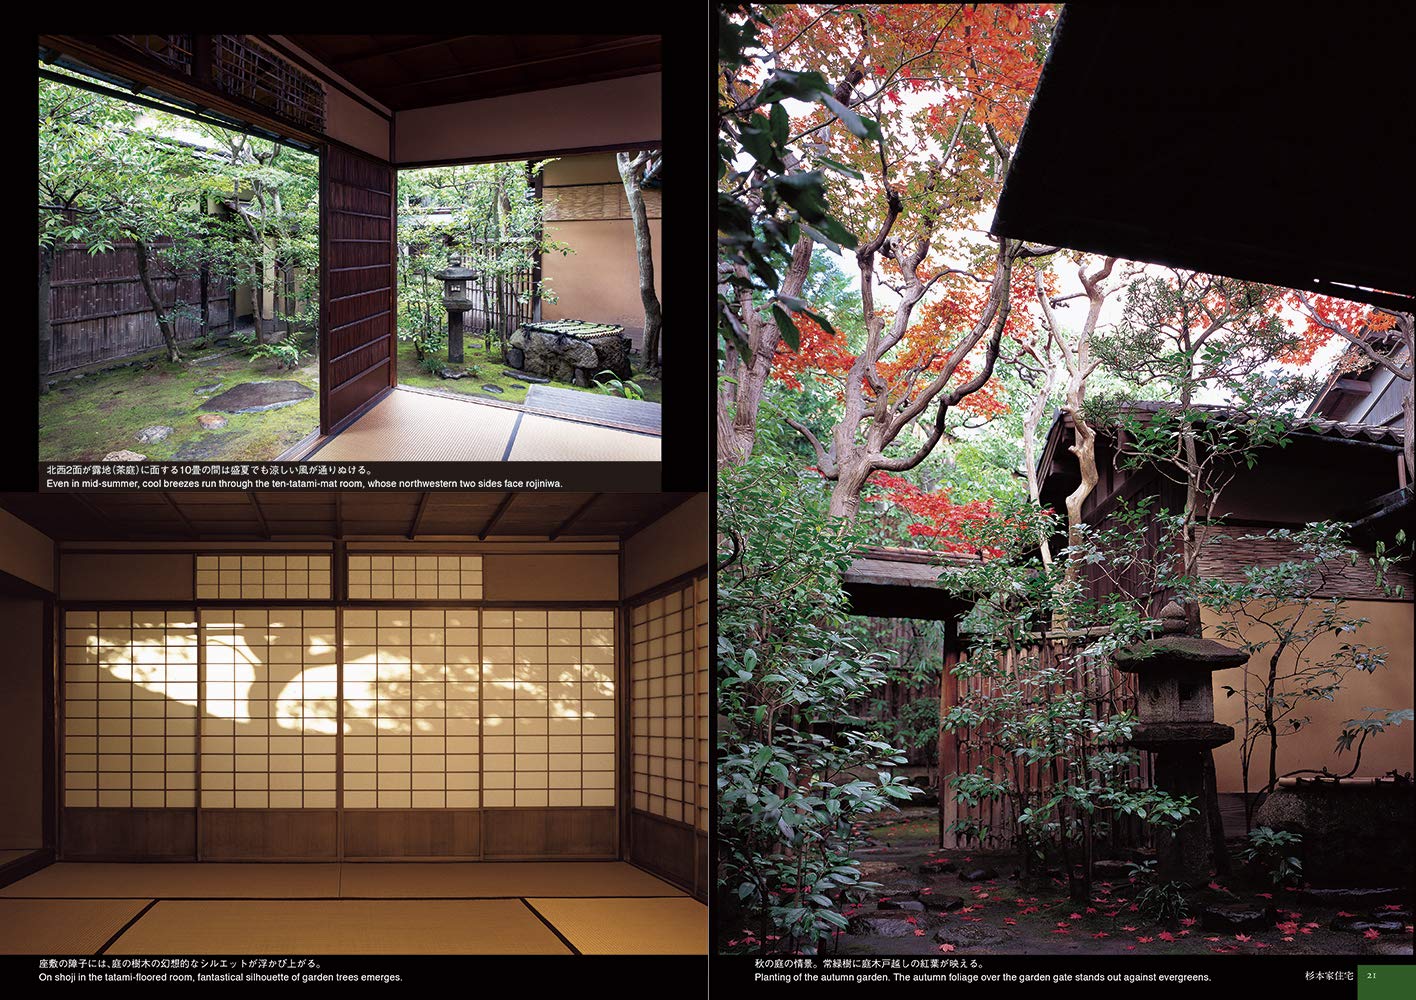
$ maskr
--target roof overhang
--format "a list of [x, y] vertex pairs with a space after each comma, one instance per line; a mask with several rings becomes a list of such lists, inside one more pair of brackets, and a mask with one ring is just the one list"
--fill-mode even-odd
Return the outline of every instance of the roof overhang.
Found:
[[976, 557], [905, 548], [868, 547], [860, 550], [844, 575], [844, 585], [852, 614], [871, 617], [935, 620], [955, 620], [967, 612], [974, 602], [946, 589], [940, 578], [951, 568], [978, 561]]
[[1286, 16], [1267, 6], [1184, 7], [1169, 5], [1068, 4], [1063, 11], [998, 206], [992, 232], [1003, 236], [1319, 292], [1411, 311], [1416, 297], [1416, 245], [1410, 238], [1416, 216], [1408, 157], [1389, 144], [1404, 134], [1416, 91], [1409, 65], [1409, 35], [1387, 17], [1358, 11], [1335, 17]]

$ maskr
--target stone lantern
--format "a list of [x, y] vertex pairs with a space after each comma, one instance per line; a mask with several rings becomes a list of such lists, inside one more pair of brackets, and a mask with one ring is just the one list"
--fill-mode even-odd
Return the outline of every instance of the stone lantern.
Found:
[[1161, 610], [1162, 634], [1117, 652], [1114, 658], [1117, 669], [1138, 675], [1138, 724], [1131, 741], [1134, 747], [1155, 753], [1155, 785], [1171, 795], [1191, 798], [1195, 812], [1172, 831], [1159, 830], [1157, 843], [1161, 872], [1166, 878], [1186, 882], [1203, 881], [1210, 869], [1208, 800], [1205, 791], [1206, 755], [1214, 748], [1234, 741], [1234, 728], [1214, 721], [1212, 672], [1244, 665], [1249, 655], [1199, 635], [1199, 629], [1181, 605], [1172, 601]]
[[453, 255], [448, 268], [435, 273], [434, 277], [446, 283], [442, 302], [448, 313], [448, 359], [450, 363], [462, 363], [464, 359], [463, 334], [463, 313], [474, 306], [465, 283], [475, 277], [475, 271], [462, 266], [460, 257]]

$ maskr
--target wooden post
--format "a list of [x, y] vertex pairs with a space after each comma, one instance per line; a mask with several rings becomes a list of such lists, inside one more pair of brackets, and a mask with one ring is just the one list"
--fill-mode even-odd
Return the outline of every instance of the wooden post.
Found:
[[945, 632], [941, 660], [939, 719], [940, 724], [937, 733], [937, 757], [936, 778], [938, 798], [938, 846], [942, 849], [945, 845], [947, 794], [948, 789], [946, 763], [952, 766], [954, 760], [945, 758], [951, 736], [947, 734], [942, 725], [944, 716], [957, 698], [957, 679], [951, 672], [951, 667], [957, 662], [956, 637], [956, 624], [952, 618], [945, 621]]

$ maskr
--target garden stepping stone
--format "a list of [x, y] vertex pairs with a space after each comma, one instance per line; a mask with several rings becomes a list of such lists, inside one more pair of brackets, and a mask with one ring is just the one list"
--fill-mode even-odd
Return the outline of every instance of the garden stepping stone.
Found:
[[912, 936], [918, 925], [910, 922], [906, 914], [902, 912], [894, 915], [883, 913], [857, 915], [851, 919], [850, 928], [851, 933], [859, 935], [871, 935], [885, 937], [901, 937]]
[[1397, 904], [1405, 902], [1409, 895], [1409, 890], [1400, 888], [1310, 888], [1300, 893], [1299, 897], [1303, 902], [1343, 909], [1354, 909], [1383, 904]]
[[242, 383], [208, 399], [199, 406], [201, 410], [231, 413], [249, 413], [270, 410], [296, 404], [315, 395], [313, 390], [298, 382], [287, 380]]
[[140, 443], [154, 443], [163, 441], [172, 433], [173, 428], [169, 426], [160, 426], [156, 425], [142, 429], [138, 434], [136, 438]]
[[448, 368], [443, 368], [438, 373], [440, 377], [446, 380], [459, 380], [468, 376], [468, 371]]
[[520, 379], [526, 382], [540, 384], [548, 384], [551, 379], [509, 369], [503, 369], [504, 374]]
[[1129, 863], [1118, 860], [1102, 860], [1093, 862], [1093, 879], [1098, 882], [1107, 881], [1115, 883], [1128, 881], [1130, 873]]
[[1397, 919], [1376, 919], [1364, 917], [1345, 917], [1339, 916], [1334, 919], [1330, 926], [1333, 931], [1361, 934], [1372, 928], [1380, 933], [1402, 933], [1405, 928], [1405, 922]]
[[1229, 904], [1204, 907], [1202, 911], [1202, 927], [1207, 930], [1241, 933], [1266, 930], [1274, 926], [1276, 914], [1271, 906], [1247, 904]]
[[196, 387], [194, 390], [194, 395], [208, 395], [214, 393], [221, 388], [222, 383], [219, 382], [208, 385]]
[[197, 422], [202, 428], [210, 430], [219, 429], [226, 426], [228, 422], [226, 417], [216, 414], [200, 414], [197, 418]]
[[919, 872], [924, 875], [940, 875], [956, 871], [956, 865], [952, 860], [944, 859], [925, 861], [919, 867]]
[[119, 450], [105, 455], [101, 461], [106, 462], [140, 462], [145, 461], [147, 456], [128, 450]]
[[995, 869], [991, 868], [979, 868], [960, 874], [959, 878], [963, 881], [970, 882], [977, 882], [986, 881], [997, 878], [997, 873]]
[[503, 394], [504, 390], [500, 386], [489, 384], [484, 384], [480, 387], [487, 391], [497, 394]]
[[912, 911], [921, 912], [926, 908], [924, 904], [916, 900], [906, 899], [889, 898], [880, 900], [878, 904], [878, 910]]
[[963, 906], [966, 902], [962, 897], [949, 895], [939, 895], [929, 894], [920, 897], [926, 910], [938, 912], [950, 912]]

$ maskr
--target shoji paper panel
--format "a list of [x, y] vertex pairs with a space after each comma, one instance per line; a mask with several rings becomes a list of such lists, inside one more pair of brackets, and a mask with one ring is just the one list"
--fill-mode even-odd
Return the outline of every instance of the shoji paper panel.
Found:
[[473, 808], [480, 804], [479, 774], [480, 696], [477, 610], [460, 609], [351, 609], [344, 613], [344, 697], [345, 701], [344, 804], [349, 808]]
[[707, 673], [706, 640], [707, 589], [694, 582], [631, 609], [633, 676], [632, 704], [633, 734], [634, 808], [682, 823], [707, 826]]
[[198, 676], [197, 625], [191, 612], [157, 611], [75, 611], [66, 613], [64, 691], [65, 806], [75, 807], [192, 807], [195, 797]]
[[237, 600], [329, 600], [331, 592], [330, 555], [287, 554], [283, 555], [245, 554], [241, 555], [198, 555], [196, 563], [196, 591], [198, 599]]
[[695, 758], [696, 776], [696, 825], [699, 830], [707, 832], [709, 823], [709, 708], [712, 703], [709, 664], [709, 616], [710, 592], [709, 580], [706, 574], [694, 580], [695, 614], [694, 619], [694, 637], [696, 724]]
[[202, 806], [208, 808], [334, 808], [336, 801], [337, 670], [335, 612], [329, 609], [242, 609], [202, 612], [204, 666], [201, 762]]
[[478, 555], [400, 555], [351, 553], [348, 558], [350, 600], [481, 600], [483, 595], [482, 557]]
[[614, 806], [615, 665], [614, 611], [488, 610], [483, 612], [482, 678], [483, 682], [483, 801], [485, 806]]

